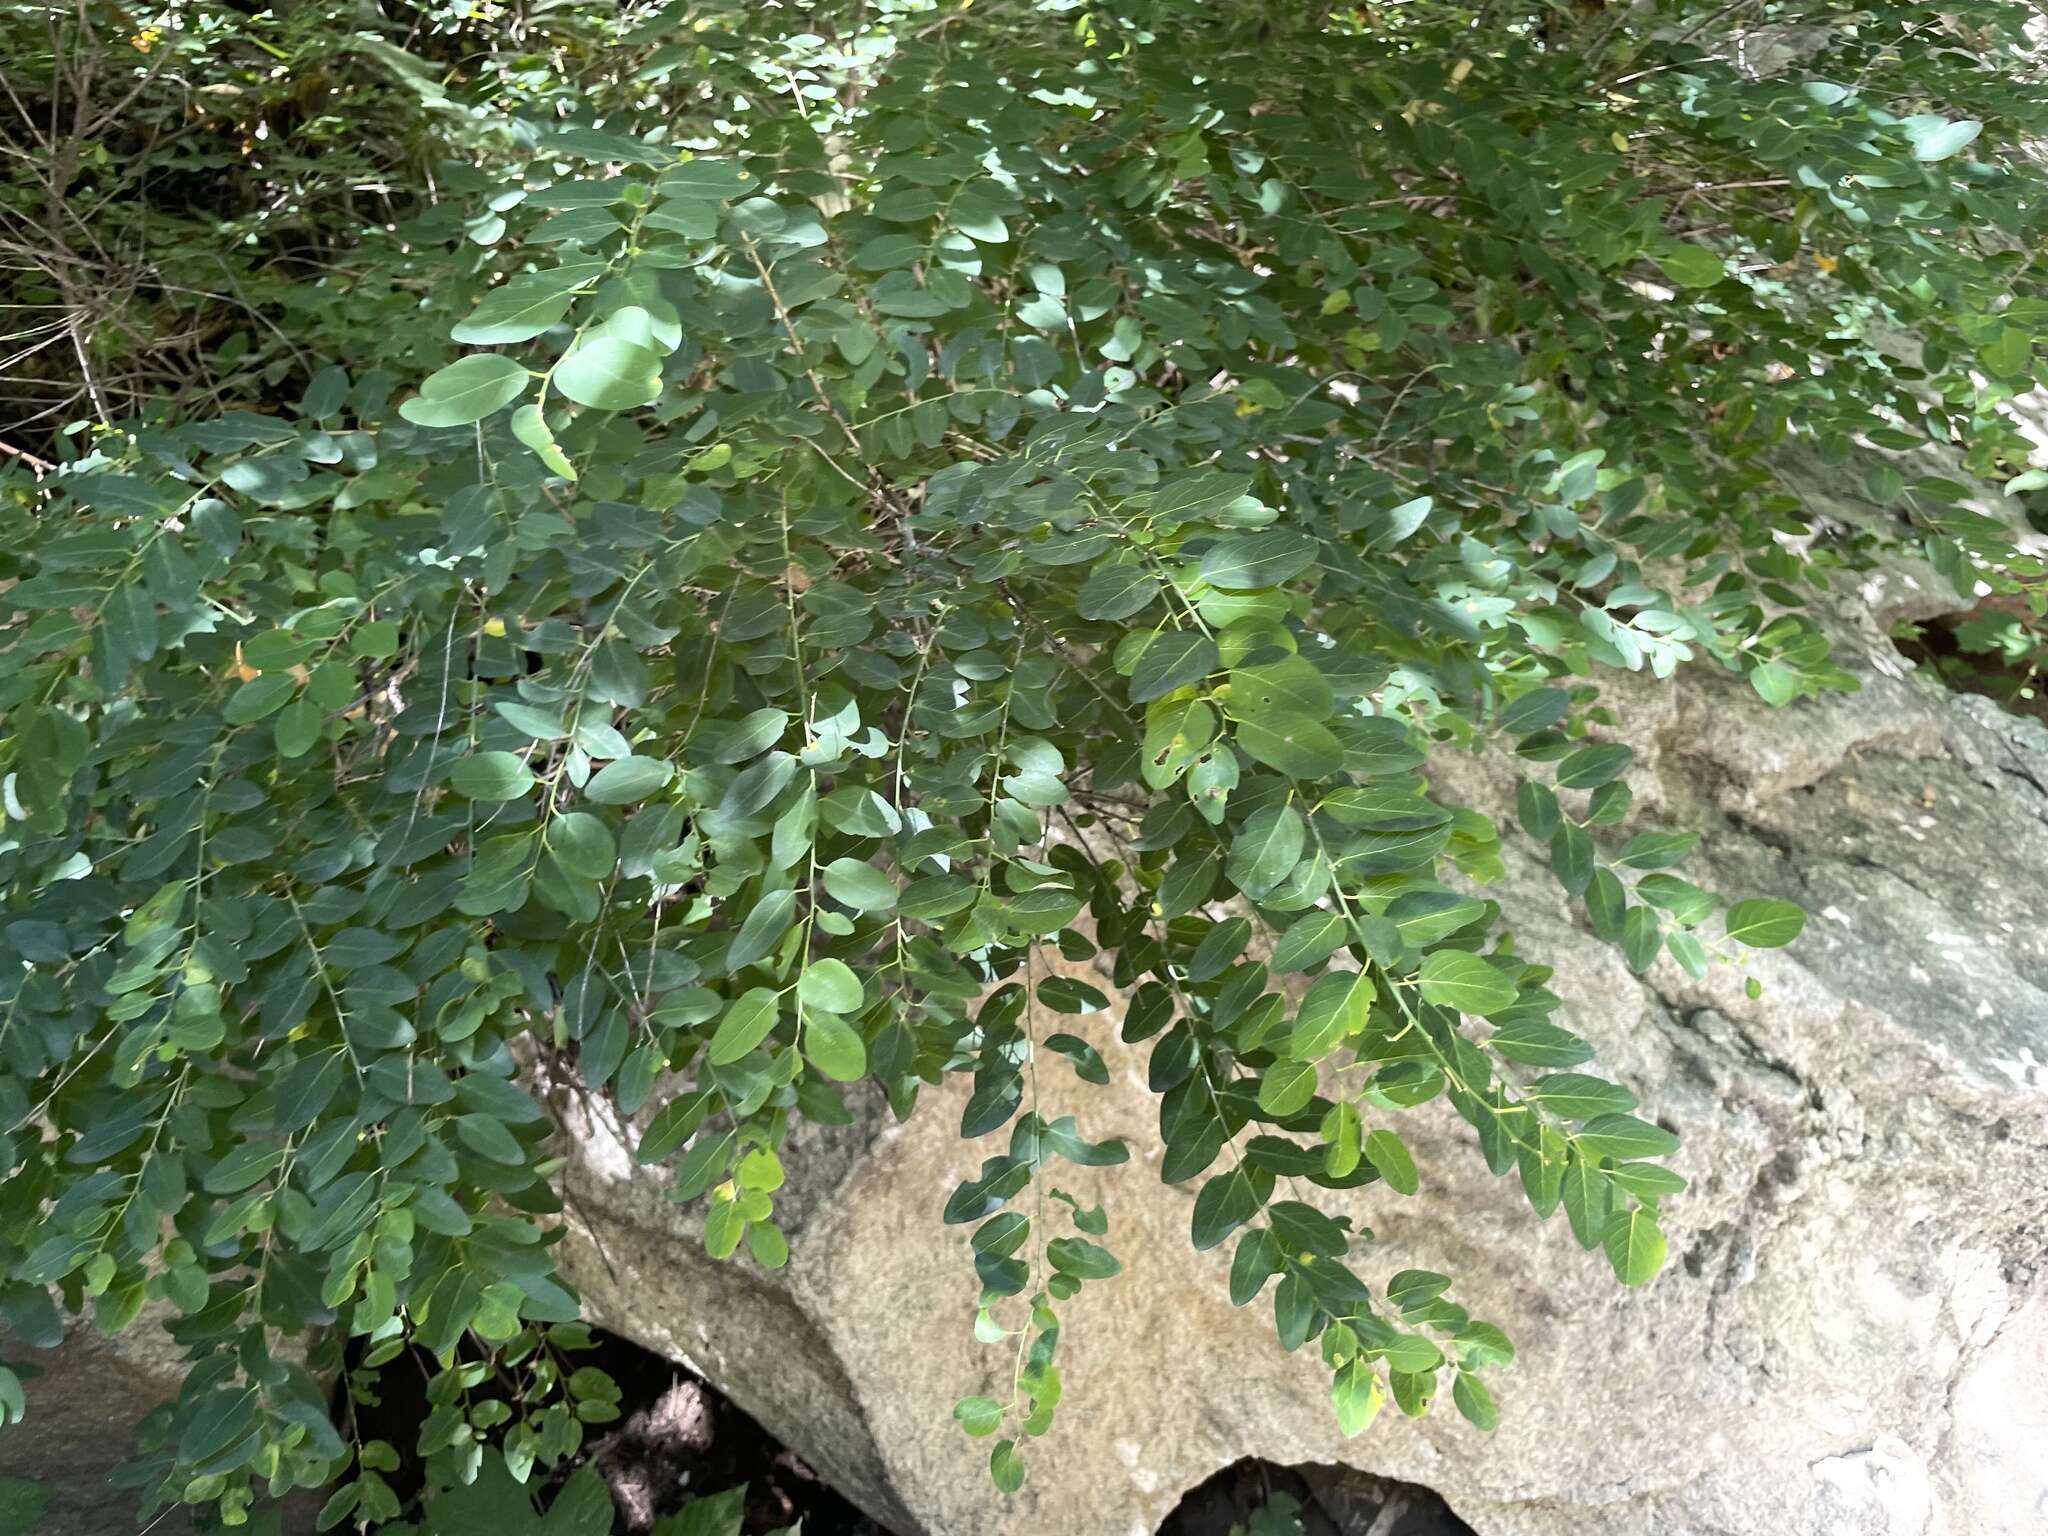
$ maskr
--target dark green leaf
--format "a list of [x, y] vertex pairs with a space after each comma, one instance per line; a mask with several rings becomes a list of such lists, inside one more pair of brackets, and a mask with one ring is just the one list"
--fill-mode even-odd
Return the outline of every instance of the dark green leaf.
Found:
[[1130, 696], [1133, 703], [1146, 703], [1204, 678], [1219, 665], [1215, 644], [1205, 636], [1193, 631], [1169, 630], [1153, 637], [1140, 657], [1130, 680]]
[[1316, 562], [1315, 541], [1295, 531], [1277, 529], [1223, 540], [1209, 549], [1201, 561], [1201, 576], [1213, 586], [1236, 591], [1274, 587], [1301, 574]]

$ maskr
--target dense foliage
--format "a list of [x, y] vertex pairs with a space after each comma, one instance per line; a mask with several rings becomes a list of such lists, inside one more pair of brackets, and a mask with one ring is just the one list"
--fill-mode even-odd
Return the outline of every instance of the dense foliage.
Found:
[[[1109, 1211], [1016, 1197], [1130, 1152], [1037, 1109], [1041, 1073], [1105, 1082], [1109, 1035], [1147, 1047], [1167, 1180], [1193, 1186], [1193, 1245], [1232, 1244], [1232, 1300], [1271, 1297], [1279, 1345], [1319, 1358], [1345, 1431], [1437, 1398], [1490, 1428], [1504, 1334], [1317, 1204], [1318, 1189], [1418, 1190], [1401, 1115], [1440, 1096], [1474, 1129], [1477, 1154], [1633, 1285], [1660, 1269], [1673, 1137], [1603, 1077], [1486, 888], [1507, 835], [1543, 845], [1563, 893], [1636, 966], [1705, 967], [1799, 935], [1798, 909], [1688, 883], [1692, 831], [1636, 823], [1599, 669], [1734, 668], [1773, 704], [1844, 686], [1808, 597], [1896, 546], [2017, 598], [2041, 573], [1957, 476], [2020, 476], [2026, 447], [2000, 407], [2036, 380], [2044, 219], [2023, 141], [2044, 122], [2020, 5], [1506, 7], [821, 0], [522, 19], [423, 10], [409, 32], [374, 17], [105, 6], [45, 14], [6, 43], [18, 145], [0, 204], [37, 358], [0, 512], [1, 786], [0, 1315], [36, 1346], [79, 1311], [111, 1330], [160, 1314], [194, 1362], [182, 1396], [149, 1422], [137, 1484], [239, 1523], [262, 1494], [335, 1483], [327, 1524], [396, 1521], [398, 1456], [423, 1456], [435, 1485], [499, 1486], [569, 1462], [618, 1394], [575, 1360], [577, 1299], [555, 1272], [547, 1083], [613, 1096], [720, 1258], [778, 1267], [781, 1152], [798, 1121], [842, 1122], [880, 1096], [901, 1117], [954, 1074], [972, 1077], [960, 1128], [986, 1158], [933, 1219], [972, 1225], [977, 1312], [1008, 1389], [955, 1408], [1007, 1489], [1059, 1404], [1063, 1304], [1116, 1272]], [[439, 1364], [419, 1445], [362, 1442], [322, 1388], [346, 1341], [356, 1399], [412, 1344]], [[1429, 794], [1428, 755], [1487, 746], [1520, 755], [1519, 832]], [[1892, 520], [1854, 528], [1813, 517], [1775, 472], [1792, 446], [1859, 474]], [[1098, 961], [1124, 1000], [1047, 968], [1053, 953]], [[291, 195], [222, 214], [223, 174]], [[99, 104], [67, 130], [83, 58]]]

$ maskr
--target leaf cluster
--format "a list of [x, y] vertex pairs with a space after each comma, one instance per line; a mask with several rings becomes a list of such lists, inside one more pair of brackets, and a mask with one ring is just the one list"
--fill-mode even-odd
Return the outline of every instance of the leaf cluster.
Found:
[[[354, 1338], [353, 1396], [413, 1346], [436, 1362], [429, 1477], [482, 1499], [574, 1459], [618, 1388], [576, 1363], [578, 1301], [558, 1273], [549, 1093], [609, 1094], [718, 1259], [782, 1266], [783, 1153], [798, 1122], [846, 1123], [874, 1093], [902, 1117], [955, 1077], [980, 1164], [933, 1217], [972, 1228], [976, 1335], [997, 1349], [1000, 1388], [955, 1407], [1007, 1490], [1057, 1413], [1065, 1304], [1118, 1274], [1110, 1213], [1059, 1188], [1060, 1166], [1119, 1166], [1131, 1148], [1039, 1106], [1042, 1072], [1107, 1083], [1112, 1048], [1141, 1049], [1167, 1182], [1189, 1188], [1193, 1248], [1228, 1249], [1231, 1299], [1271, 1305], [1278, 1344], [1318, 1359], [1344, 1431], [1450, 1397], [1483, 1430], [1513, 1344], [1343, 1214], [1423, 1189], [1405, 1117], [1439, 1099], [1468, 1126], [1479, 1157], [1633, 1286], [1659, 1271], [1676, 1138], [1632, 1090], [1603, 1076], [1488, 887], [1526, 836], [1586, 924], [1638, 970], [1736, 960], [1799, 937], [1796, 905], [1724, 898], [1679, 874], [1696, 834], [1639, 818], [1600, 673], [1724, 667], [1773, 705], [1852, 685], [1807, 606], [1814, 592], [1903, 544], [1965, 584], [2037, 584], [2039, 565], [1957, 476], [2011, 472], [2025, 454], [2001, 407], [2035, 376], [2042, 215], [2015, 143], [2040, 127], [2019, 7], [1975, 3], [1952, 20], [2013, 75], [1897, 43], [1923, 18], [1889, 5], [1771, 73], [1716, 54], [1682, 7], [1635, 7], [1582, 38], [1522, 16], [1480, 39], [1463, 6], [1302, 17], [1158, 1], [1113, 17], [1050, 5], [755, 8], [618, 46], [652, 111], [585, 80], [554, 120], [481, 99], [519, 152], [449, 176], [408, 260], [429, 273], [265, 410], [198, 411], [80, 433], [47, 480], [11, 479], [1, 563], [0, 1312], [30, 1344], [55, 1343], [63, 1312], [129, 1327], [154, 1305], [193, 1362], [182, 1396], [151, 1421], [139, 1480], [235, 1524], [259, 1495], [338, 1482], [327, 1524], [393, 1521], [396, 1449], [329, 1422], [320, 1380]], [[1790, 447], [1861, 463], [1890, 516], [1855, 525], [1812, 514], [1776, 469]], [[1521, 764], [1516, 831], [1431, 789], [1431, 757], [1485, 747]]]

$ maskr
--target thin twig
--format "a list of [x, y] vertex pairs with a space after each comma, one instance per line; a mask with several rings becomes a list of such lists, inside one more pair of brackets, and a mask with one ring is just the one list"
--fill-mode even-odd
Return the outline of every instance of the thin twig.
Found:
[[0, 439], [0, 452], [18, 459], [27, 465], [35, 474], [38, 479], [55, 472], [57, 466], [53, 463], [6, 442]]

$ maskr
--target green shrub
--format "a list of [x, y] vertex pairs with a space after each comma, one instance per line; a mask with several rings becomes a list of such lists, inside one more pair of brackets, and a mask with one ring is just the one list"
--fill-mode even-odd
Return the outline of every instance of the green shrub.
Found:
[[[578, 1301], [553, 1271], [550, 1121], [524, 1084], [534, 1066], [615, 1097], [722, 1259], [780, 1266], [779, 1151], [797, 1120], [844, 1122], [865, 1082], [901, 1117], [951, 1075], [972, 1076], [962, 1129], [987, 1158], [932, 1219], [975, 1224], [976, 1333], [1013, 1364], [1003, 1394], [956, 1405], [1007, 1489], [1059, 1403], [1060, 1307], [1117, 1271], [1110, 1212], [1013, 1198], [1129, 1149], [1037, 1111], [1041, 1072], [1104, 1082], [1108, 1031], [1148, 1048], [1168, 1180], [1193, 1187], [1193, 1244], [1233, 1244], [1232, 1299], [1271, 1296], [1281, 1346], [1315, 1345], [1346, 1432], [1443, 1392], [1484, 1430], [1506, 1336], [1315, 1205], [1317, 1188], [1417, 1191], [1400, 1115], [1440, 1095], [1473, 1127], [1480, 1156], [1634, 1285], [1659, 1270], [1674, 1137], [1601, 1077], [1485, 885], [1502, 871], [1499, 828], [1425, 784], [1430, 754], [1500, 747], [1525, 765], [1518, 816], [1591, 926], [1642, 970], [1663, 956], [1692, 972], [1798, 937], [1796, 906], [1710, 894], [1676, 874], [1695, 834], [1627, 820], [1629, 748], [1606, 739], [1596, 671], [1738, 670], [1774, 705], [1845, 686], [1807, 595], [1899, 546], [2006, 591], [2041, 575], [1955, 476], [2016, 474], [2025, 450], [2000, 408], [2037, 378], [2042, 217], [2019, 143], [2043, 127], [2017, 5], [1867, 6], [1763, 71], [1727, 58], [1720, 11], [1656, 5], [1570, 19], [1532, 8], [894, 3], [673, 10], [562, 68], [508, 36], [484, 62], [373, 100], [403, 132], [485, 146], [433, 179], [336, 123], [315, 144], [408, 170], [407, 214], [266, 290], [234, 390], [164, 391], [148, 422], [87, 422], [42, 481], [16, 468], [6, 506], [0, 944], [0, 1311], [28, 1342], [53, 1343], [66, 1311], [118, 1329], [165, 1302], [192, 1374], [145, 1438], [152, 1490], [240, 1521], [256, 1495], [337, 1482], [328, 1523], [392, 1520], [400, 1450], [445, 1486], [571, 1460], [618, 1390], [573, 1362]], [[320, 1386], [346, 1338], [364, 1341], [354, 1391], [412, 1343], [442, 1362], [419, 1445], [353, 1444]], [[1895, 523], [1858, 529], [1811, 516], [1773, 470], [1792, 445], [1869, 472]], [[1049, 951], [1100, 961], [1125, 998], [1047, 972]]]

